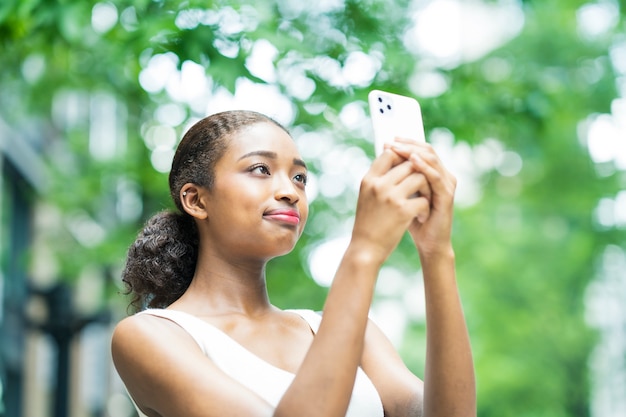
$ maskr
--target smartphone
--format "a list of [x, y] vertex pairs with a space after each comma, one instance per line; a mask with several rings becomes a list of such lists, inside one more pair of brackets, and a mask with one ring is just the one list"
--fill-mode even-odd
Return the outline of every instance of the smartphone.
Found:
[[419, 103], [413, 98], [379, 90], [372, 90], [368, 95], [368, 102], [373, 126], [375, 150], [376, 156], [381, 155], [385, 143], [392, 143], [396, 137], [401, 137], [424, 142], [425, 138], [421, 111]]

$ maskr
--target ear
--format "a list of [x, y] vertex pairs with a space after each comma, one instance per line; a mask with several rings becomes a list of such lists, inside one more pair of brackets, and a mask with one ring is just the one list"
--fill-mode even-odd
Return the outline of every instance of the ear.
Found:
[[204, 201], [206, 197], [206, 191], [204, 188], [192, 183], [187, 183], [181, 188], [179, 197], [183, 208], [188, 214], [197, 219], [201, 220], [206, 219], [208, 215]]

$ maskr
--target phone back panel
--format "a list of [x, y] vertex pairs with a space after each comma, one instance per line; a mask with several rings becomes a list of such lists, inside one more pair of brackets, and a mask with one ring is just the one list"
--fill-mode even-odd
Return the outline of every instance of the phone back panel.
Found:
[[375, 145], [375, 150], [377, 155], [381, 154], [385, 143], [393, 142], [394, 138], [399, 137], [407, 138], [419, 141], [425, 141], [424, 131], [421, 112], [419, 104], [415, 99], [408, 97], [378, 90], [374, 90], [369, 93], [368, 98], [374, 133]]

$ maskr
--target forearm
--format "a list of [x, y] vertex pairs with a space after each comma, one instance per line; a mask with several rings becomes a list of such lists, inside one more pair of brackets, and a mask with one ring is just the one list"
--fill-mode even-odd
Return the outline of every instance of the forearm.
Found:
[[380, 263], [369, 258], [367, 253], [351, 247], [346, 253], [337, 271], [324, 308], [324, 316], [314, 340], [292, 384], [277, 407], [275, 416], [344, 416], [350, 400], [356, 374], [362, 355], [369, 310]]
[[476, 395], [474, 369], [469, 337], [456, 282], [453, 250], [451, 249], [445, 253], [422, 259], [426, 299], [427, 335], [427, 349], [424, 385], [424, 413], [425, 417], [444, 416], [474, 416], [476, 412]]

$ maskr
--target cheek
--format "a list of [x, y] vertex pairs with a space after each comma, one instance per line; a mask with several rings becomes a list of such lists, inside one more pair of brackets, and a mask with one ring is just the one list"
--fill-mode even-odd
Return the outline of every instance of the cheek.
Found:
[[229, 188], [229, 198], [231, 202], [244, 205], [250, 205], [259, 204], [259, 202], [267, 198], [267, 184], [262, 181], [246, 180], [231, 182]]
[[211, 203], [211, 207], [215, 214], [221, 217], [238, 218], [237, 222], [244, 222], [253, 218], [253, 214], [259, 210], [260, 206], [259, 201], [261, 192], [258, 187], [240, 182], [227, 184], [220, 190], [213, 195], [213, 200]]

